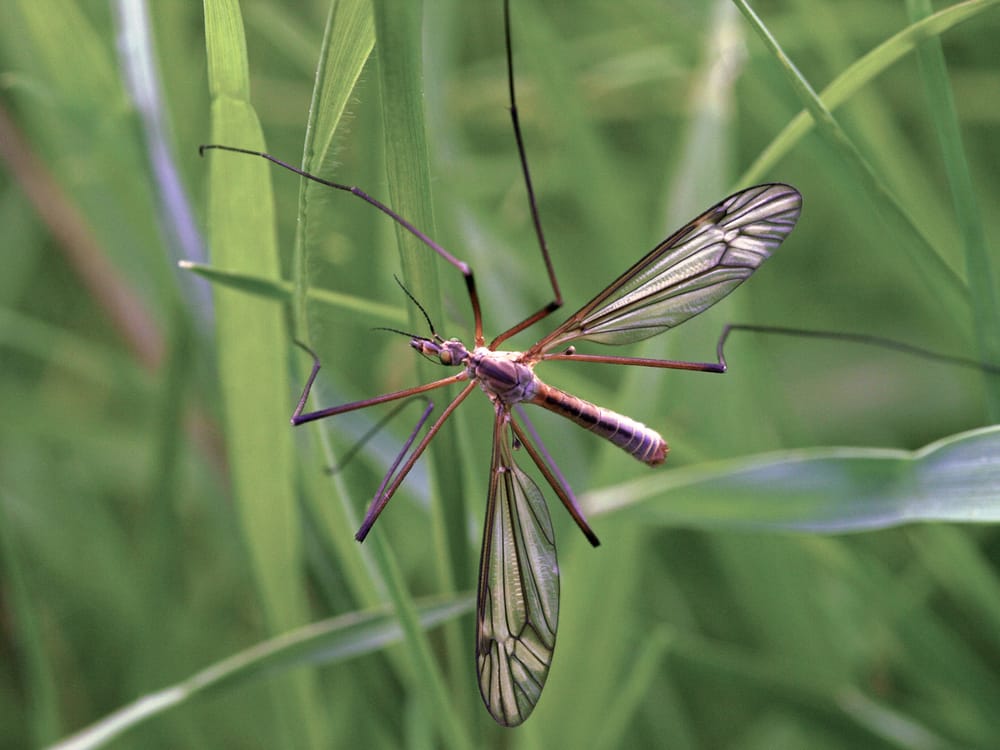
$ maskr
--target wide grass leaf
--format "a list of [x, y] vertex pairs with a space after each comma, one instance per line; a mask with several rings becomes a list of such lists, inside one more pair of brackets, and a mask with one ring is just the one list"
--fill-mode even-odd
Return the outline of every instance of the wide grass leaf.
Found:
[[717, 527], [807, 531], [829, 533], [880, 529], [917, 521], [997, 522], [1000, 514], [1000, 426], [992, 426], [948, 437], [914, 452], [896, 450], [853, 448], [823, 448], [775, 453], [689, 469], [681, 469], [590, 494], [586, 505], [591, 512], [620, 514], [658, 524], [678, 526]]

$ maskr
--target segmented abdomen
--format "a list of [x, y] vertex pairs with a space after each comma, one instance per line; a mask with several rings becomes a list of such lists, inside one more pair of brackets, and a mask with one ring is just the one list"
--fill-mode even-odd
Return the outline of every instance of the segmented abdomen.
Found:
[[630, 418], [596, 405], [538, 381], [537, 390], [530, 402], [563, 416], [615, 444], [637, 459], [652, 466], [664, 462], [669, 446], [657, 432]]

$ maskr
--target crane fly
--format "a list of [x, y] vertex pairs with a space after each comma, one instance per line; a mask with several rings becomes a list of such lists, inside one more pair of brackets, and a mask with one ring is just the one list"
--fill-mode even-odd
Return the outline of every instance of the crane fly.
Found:
[[514, 413], [523, 404], [534, 404], [568, 419], [611, 442], [646, 465], [655, 466], [666, 460], [668, 445], [658, 432], [631, 418], [580, 399], [542, 381], [535, 373], [536, 366], [550, 359], [716, 372], [727, 370], [720, 341], [716, 362], [691, 362], [578, 353], [574, 346], [581, 341], [616, 346], [640, 341], [679, 325], [722, 299], [759, 267], [792, 231], [801, 211], [801, 194], [782, 183], [758, 185], [737, 192], [705, 211], [658, 245], [552, 331], [523, 352], [500, 349], [502, 342], [553, 313], [563, 302], [539, 218], [516, 105], [508, 0], [504, 0], [504, 25], [510, 114], [535, 231], [554, 297], [551, 302], [487, 342], [473, 270], [401, 216], [359, 188], [322, 179], [262, 152], [215, 144], [201, 147], [257, 155], [315, 182], [350, 193], [380, 210], [463, 274], [472, 311], [475, 337], [471, 349], [458, 339], [440, 337], [426, 315], [430, 336], [411, 335], [410, 346], [422, 355], [459, 372], [427, 384], [309, 413], [304, 409], [321, 364], [314, 352], [312, 370], [290, 421], [295, 425], [422, 394], [457, 383], [465, 385], [412, 448], [430, 412], [425, 412], [373, 498], [356, 538], [363, 542], [377, 518], [444, 423], [478, 385], [493, 405], [492, 449], [478, 586], [475, 650], [479, 686], [484, 703], [496, 722], [516, 727], [530, 715], [540, 697], [554, 654], [559, 608], [559, 577], [553, 528], [542, 490], [516, 463], [513, 450], [521, 445], [592, 546], [599, 544], [571, 490], [544, 449], [539, 447]]

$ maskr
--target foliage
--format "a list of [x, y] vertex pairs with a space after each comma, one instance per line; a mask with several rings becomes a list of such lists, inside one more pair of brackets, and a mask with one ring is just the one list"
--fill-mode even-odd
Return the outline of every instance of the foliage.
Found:
[[[200, 160], [197, 145], [214, 140], [268, 151], [391, 203], [476, 271], [489, 337], [549, 300], [509, 123], [500, 2], [436, 0], [405, 4], [255, 2], [229, 3], [150, 2], [149, 39], [133, 2], [7, 0], [0, 14], [0, 210], [6, 249], [0, 283], [0, 605], [2, 609], [0, 747], [48, 745], [104, 718], [77, 746], [349, 746], [992, 747], [1000, 734], [996, 488], [998, 378], [855, 344], [734, 333], [726, 376], [546, 362], [538, 371], [550, 383], [655, 426], [672, 445], [669, 461], [653, 473], [574, 426], [541, 415], [533, 421], [587, 509], [603, 545], [594, 551], [555, 506], [563, 595], [555, 663], [536, 713], [517, 731], [496, 728], [481, 707], [474, 680], [470, 617], [489, 454], [488, 407], [471, 396], [361, 546], [352, 541], [358, 519], [418, 410], [403, 410], [341, 468], [339, 460], [384, 414], [360, 412], [293, 432], [287, 422], [309, 363], [291, 337], [307, 338], [324, 361], [314, 404], [329, 405], [406, 387], [440, 375], [383, 326], [424, 331], [424, 321], [392, 280], [399, 273], [444, 335], [468, 339], [469, 307], [460, 275], [417, 244], [402, 242], [388, 218], [347, 194], [304, 186], [260, 160], [215, 152]], [[551, 3], [512, 2], [518, 100], [539, 206], [568, 313], [674, 228], [734, 188], [765, 179], [793, 183], [805, 196], [803, 219], [789, 240], [739, 292], [676, 331], [629, 348], [634, 355], [710, 361], [721, 326], [737, 321], [881, 335], [973, 359], [998, 361], [992, 247], [1000, 233], [999, 122], [996, 1], [969, 0], [928, 15], [924, 1], [705, 3], [694, 0]], [[525, 346], [546, 330], [544, 322], [510, 342]]]

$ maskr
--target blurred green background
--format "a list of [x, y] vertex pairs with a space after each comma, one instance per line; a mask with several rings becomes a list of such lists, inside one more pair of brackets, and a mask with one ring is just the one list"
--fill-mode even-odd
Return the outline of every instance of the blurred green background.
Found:
[[[392, 277], [402, 271], [444, 335], [469, 339], [468, 301], [458, 273], [423, 250], [399, 252], [392, 222], [352, 196], [311, 190], [303, 222], [297, 179], [249, 157], [217, 153], [200, 160], [197, 146], [232, 131], [220, 119], [238, 109], [252, 138], [252, 117], [233, 88], [210, 96], [204, 14], [222, 20], [226, 3], [159, 1], [150, 5], [148, 41], [130, 3], [5, 0], [0, 5], [0, 216], [5, 248], [0, 276], [0, 748], [46, 745], [269, 637], [340, 614], [399, 612], [408, 635], [395, 646], [383, 630], [362, 628], [362, 655], [349, 659], [341, 620], [287, 672], [250, 656], [233, 683], [185, 695], [172, 713], [145, 704], [146, 722], [108, 743], [114, 747], [668, 746], [673, 748], [994, 747], [1000, 734], [1000, 589], [994, 528], [928, 524], [843, 536], [741, 531], [714, 516], [655, 526], [607, 512], [590, 519], [603, 545], [594, 551], [554, 506], [563, 588], [561, 626], [553, 669], [536, 713], [518, 730], [495, 728], [476, 695], [469, 591], [473, 590], [489, 460], [489, 405], [473, 395], [382, 516], [364, 547], [352, 541], [357, 521], [418, 410], [410, 406], [336, 472], [329, 469], [385, 412], [377, 409], [294, 431], [287, 424], [309, 361], [291, 345], [291, 330], [312, 342], [324, 363], [314, 403], [331, 406], [444, 376], [415, 357], [403, 337], [371, 328], [422, 326]], [[965, 247], [995, 247], [1000, 229], [1000, 66], [996, 2], [959, 3], [971, 20], [928, 29], [931, 49], [875, 55], [866, 86], [852, 64], [912, 24], [921, 2], [755, 2], [754, 10], [816, 91], [839, 79], [848, 93], [833, 115], [844, 130], [778, 138], [779, 158], [743, 176], [802, 108], [787, 71], [733, 5], [679, 0], [513, 2], [518, 99], [538, 203], [568, 312], [589, 298], [670, 231], [737, 187], [766, 180], [788, 181], [804, 193], [803, 219], [789, 240], [739, 293], [672, 333], [615, 353], [708, 361], [726, 321], [869, 333], [982, 360], [991, 354], [993, 275], [981, 265], [968, 292]], [[489, 338], [547, 302], [550, 294], [533, 232], [508, 117], [500, 2], [377, 4], [379, 39], [332, 139], [318, 111], [312, 136], [327, 143], [317, 170], [395, 204], [475, 270]], [[912, 449], [996, 421], [996, 386], [977, 372], [857, 345], [733, 334], [726, 376], [555, 363], [539, 368], [546, 381], [656, 427], [673, 447], [663, 473], [769, 451], [828, 446]], [[328, 4], [243, 2], [251, 98], [268, 151], [299, 165]], [[588, 492], [651, 476], [645, 467], [568, 423], [541, 414], [534, 423], [586, 506]], [[307, 280], [314, 294], [285, 308], [272, 297], [212, 288], [175, 262], [183, 257], [271, 279]], [[218, 23], [214, 51], [216, 81], [239, 80], [241, 28]], [[962, 160], [938, 139], [950, 120], [959, 124], [971, 187], [955, 202], [948, 175], [962, 174]], [[466, 615], [429, 634], [412, 629], [428, 601], [465, 607]], [[330, 35], [328, 48], [364, 54], [367, 23]], [[546, 322], [509, 342], [522, 348], [546, 331]], [[397, 135], [422, 114], [426, 153], [417, 134]], [[155, 59], [159, 98], [141, 75]], [[410, 158], [427, 173], [399, 177]], [[938, 41], [948, 70], [934, 67]], [[365, 4], [340, 2], [344, 16]]]

